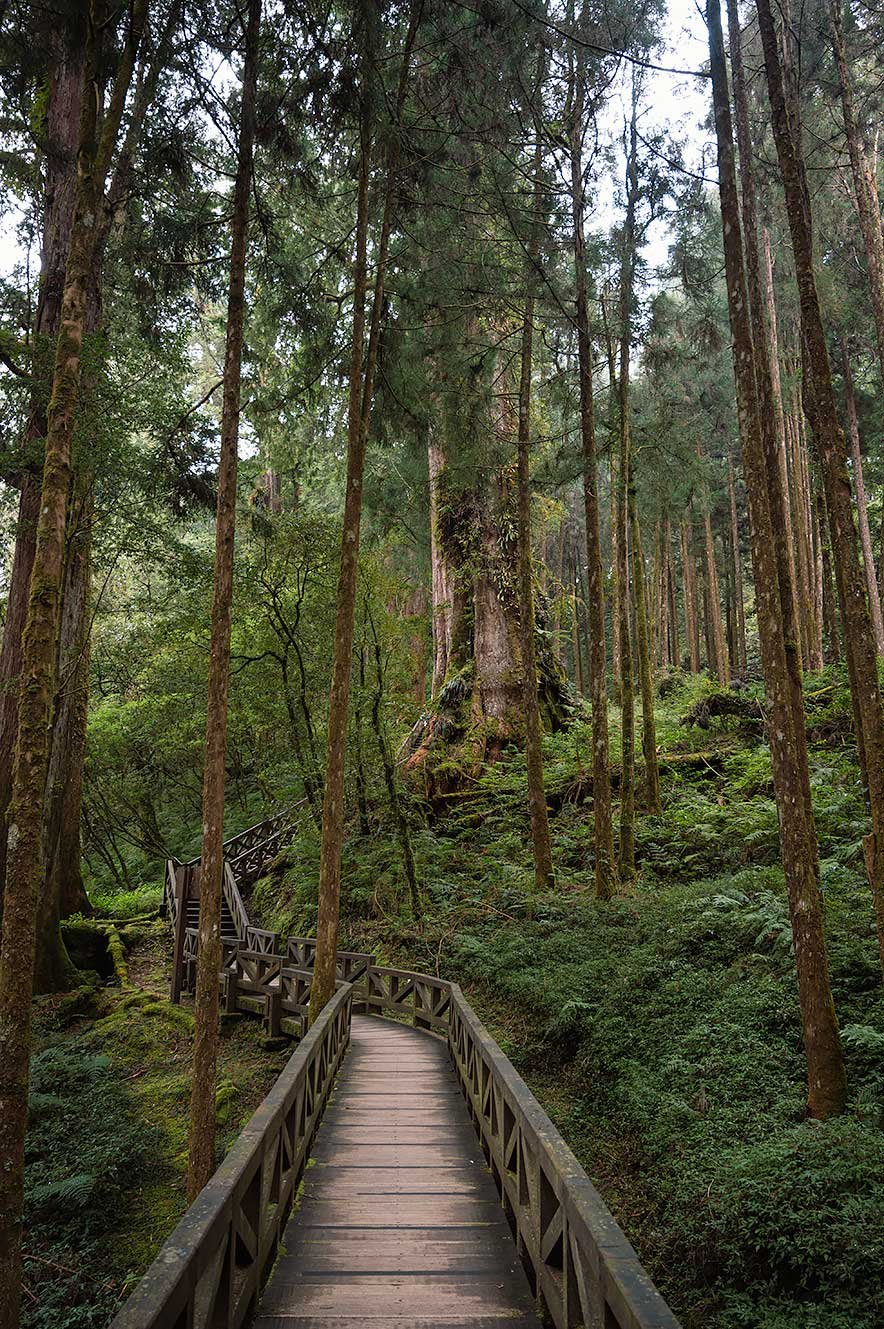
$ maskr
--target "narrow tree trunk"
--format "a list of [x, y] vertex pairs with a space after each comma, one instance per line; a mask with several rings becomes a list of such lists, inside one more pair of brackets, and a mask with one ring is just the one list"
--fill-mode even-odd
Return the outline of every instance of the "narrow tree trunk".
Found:
[[[588, 673], [592, 707], [594, 852], [596, 893], [600, 899], [609, 899], [618, 886], [614, 856], [609, 752], [604, 582], [598, 489], [598, 472], [593, 394], [593, 372], [587, 289], [584, 223], [585, 201], [583, 154], [585, 103], [584, 69], [581, 55], [576, 55], [573, 76], [570, 134], [571, 202], [576, 291], [575, 296], [577, 334], [587, 574]], [[615, 636], [618, 615], [615, 607]]]
[[818, 857], [815, 830], [802, 794], [806, 756], [804, 729], [795, 729], [787, 662], [774, 531], [768, 499], [768, 475], [762, 440], [754, 370], [755, 360], [744, 268], [731, 113], [718, 0], [707, 0], [707, 13], [728, 298], [740, 432], [749, 505], [758, 624], [770, 715], [769, 732], [784, 870], [789, 897], [808, 1074], [808, 1109], [816, 1117], [827, 1117], [842, 1110], [846, 1093], [844, 1064], [829, 977], [818, 876]]
[[875, 910], [881, 965], [884, 970], [884, 715], [878, 679], [875, 642], [866, 596], [846, 458], [846, 443], [838, 421], [825, 334], [815, 279], [810, 203], [803, 158], [786, 102], [783, 74], [770, 0], [758, 0], [758, 16], [778, 160], [783, 180], [800, 303], [805, 361], [805, 397], [826, 497], [845, 648], [857, 718], [857, 737], [863, 751], [873, 831], [864, 840], [865, 861]]
[[866, 253], [869, 287], [874, 318], [882, 385], [884, 385], [884, 238], [875, 172], [868, 158], [857, 118], [854, 90], [844, 39], [842, 0], [830, 0], [830, 12], [833, 47], [839, 79], [841, 104], [853, 180], [855, 201]]
[[[367, 347], [363, 348], [368, 277], [367, 264], [369, 192], [372, 153], [374, 68], [378, 17], [376, 0], [366, 0], [360, 119], [360, 150], [355, 247], [352, 345], [349, 384], [347, 472], [336, 615], [323, 806], [317, 922], [317, 944], [308, 1020], [313, 1024], [335, 991], [340, 910], [341, 863], [344, 823], [344, 775], [360, 537], [363, 476], [376, 363], [382, 322], [387, 257], [392, 226], [398, 163], [398, 137], [394, 137], [389, 156]], [[400, 120], [407, 87], [410, 61], [417, 28], [417, 9], [413, 9], [403, 56], [397, 93], [396, 118]]]
[[690, 518], [686, 518], [681, 524], [681, 541], [683, 572], [683, 587], [686, 643], [689, 656], [690, 671], [695, 674], [700, 672], [699, 628], [697, 611], [696, 588], [696, 577], [691, 544]]
[[848, 425], [848, 435], [853, 472], [859, 530], [870, 610], [878, 654], [884, 654], [884, 622], [878, 589], [863, 470], [858, 420], [853, 378], [846, 338], [841, 334], [840, 343]]
[[735, 667], [744, 675], [747, 667], [746, 648], [746, 639], [742, 563], [734, 470], [730, 455], [728, 461], [728, 484], [730, 513], [732, 566], [734, 586], [735, 631]]
[[730, 672], [722, 620], [721, 596], [711, 516], [708, 503], [705, 503], [703, 516], [705, 581], [707, 593], [707, 626], [709, 646], [709, 670], [724, 688], [730, 685]]
[[383, 665], [380, 644], [374, 622], [369, 611], [369, 623], [372, 634], [376, 685], [371, 710], [372, 726], [374, 730], [383, 772], [385, 785], [402, 857], [412, 917], [418, 923], [422, 917], [422, 898], [408, 821], [398, 789], [394, 761], [381, 712], [383, 704]]
[[78, 409], [87, 290], [99, 224], [100, 204], [146, 15], [146, 0], [138, 0], [130, 15], [130, 28], [121, 52], [111, 95], [98, 133], [98, 22], [91, 4], [85, 4], [82, 18], [87, 34], [78, 144], [78, 176], [50, 401], [36, 543], [22, 651], [18, 733], [10, 811], [0, 977], [0, 1159], [0, 1329], [14, 1329], [18, 1325], [21, 1290], [21, 1223], [30, 1049], [31, 1002], [36, 941], [36, 903], [42, 874], [41, 827], [48, 763], [56, 641], [59, 624], [72, 444]]
[[579, 625], [579, 596], [576, 566], [572, 569], [573, 575], [572, 612], [572, 650], [573, 654], [575, 683], [578, 694], [581, 698], [585, 695], [585, 687]]
[[214, 585], [212, 609], [202, 806], [203, 836], [200, 876], [199, 940], [195, 1004], [195, 1031], [188, 1148], [188, 1200], [193, 1202], [215, 1170], [215, 1095], [218, 1040], [219, 976], [221, 965], [221, 916], [226, 753], [230, 648], [242, 353], [245, 316], [245, 285], [253, 147], [254, 143], [261, 0], [249, 0], [246, 34], [238, 154], [232, 209], [230, 273], [227, 312], [220, 456], [218, 479]]
[[648, 623], [647, 593], [643, 551], [633, 483], [631, 483], [629, 497], [630, 521], [632, 542], [636, 611], [636, 638], [642, 711], [642, 751], [645, 774], [645, 810], [652, 815], [660, 811], [660, 793], [654, 708], [654, 684]]
[[[838, 663], [841, 658], [841, 648], [836, 601], [833, 583], [830, 548], [827, 536], [827, 524], [824, 495], [821, 488], [817, 494], [816, 504], [814, 510], [814, 525], [815, 545], [818, 552], [820, 595], [819, 619], [826, 635], [827, 651], [825, 655], [825, 663]], [[820, 649], [822, 656], [822, 642]]]
[[[542, 201], [542, 139], [539, 126], [535, 126], [536, 140], [533, 163], [532, 231], [527, 248], [525, 269], [526, 291], [521, 344], [521, 361], [518, 403], [517, 451], [518, 528], [518, 578], [523, 686], [523, 704], [526, 732], [526, 769], [536, 888], [540, 893], [548, 890], [553, 882], [552, 850], [545, 791], [542, 746], [542, 731], [538, 698], [535, 640], [535, 612], [532, 582], [530, 466], [529, 462], [531, 389], [536, 271], [539, 250]], [[538, 105], [543, 89], [544, 61], [542, 54], [538, 58], [534, 105]]]

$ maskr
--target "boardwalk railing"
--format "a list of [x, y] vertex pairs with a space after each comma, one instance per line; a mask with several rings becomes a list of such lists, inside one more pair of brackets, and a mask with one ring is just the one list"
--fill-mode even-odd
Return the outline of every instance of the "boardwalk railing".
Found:
[[[339, 951], [337, 991], [214, 1177], [187, 1213], [114, 1323], [112, 1329], [237, 1329], [251, 1315], [269, 1268], [324, 1105], [349, 1037], [351, 1013], [356, 1009], [406, 1022], [445, 1040], [532, 1290], [558, 1329], [679, 1329], [678, 1323], [643, 1269], [637, 1255], [586, 1174], [520, 1076], [479, 1021], [457, 985], [433, 976], [377, 965], [370, 954]], [[225, 1010], [245, 1010], [263, 1016], [268, 1032], [302, 1035], [306, 1029], [316, 942], [311, 938], [286, 938], [248, 923], [244, 907], [235, 917], [238, 937], [224, 945], [220, 980]], [[180, 936], [183, 983], [193, 986], [199, 932], [187, 925], [183, 901], [199, 864], [169, 864], [166, 889], [177, 899], [176, 948]], [[263, 842], [251, 841], [240, 853], [261, 855]], [[225, 863], [225, 882], [236, 888], [235, 866]]]
[[238, 1329], [250, 1319], [275, 1257], [281, 1236], [308, 1159], [311, 1145], [349, 1039], [352, 989], [348, 984], [341, 987], [292, 1056], [279, 1079], [238, 1138], [229, 1154], [165, 1243], [158, 1256], [114, 1320], [112, 1329], [194, 1329], [201, 1325], [217, 1329]]

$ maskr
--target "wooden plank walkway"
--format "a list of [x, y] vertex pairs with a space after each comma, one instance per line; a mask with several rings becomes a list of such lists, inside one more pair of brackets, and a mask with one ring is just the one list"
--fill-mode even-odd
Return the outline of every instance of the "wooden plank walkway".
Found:
[[360, 1323], [375, 1329], [468, 1329], [540, 1329], [529, 1287], [444, 1044], [423, 1032], [376, 1017], [353, 1017], [351, 1043], [318, 1133], [300, 1200], [285, 1230], [282, 1254], [265, 1291], [254, 1325], [259, 1329], [351, 1329]]

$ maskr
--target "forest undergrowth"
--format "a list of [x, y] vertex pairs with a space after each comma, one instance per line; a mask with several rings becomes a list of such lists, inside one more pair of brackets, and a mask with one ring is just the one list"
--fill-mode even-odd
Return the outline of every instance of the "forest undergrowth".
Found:
[[[188, 1109], [194, 1021], [191, 1011], [168, 1002], [169, 941], [167, 924], [152, 919], [118, 927], [126, 955], [127, 983], [103, 979], [93, 970], [83, 970], [83, 987], [62, 996], [38, 1000], [29, 1104], [23, 1327], [32, 1329], [103, 1329], [184, 1212]], [[223, 1019], [216, 1106], [220, 1152], [226, 1151], [271, 1086], [292, 1049], [265, 1046], [259, 1023], [242, 1016]], [[143, 906], [155, 893], [146, 889], [136, 901]], [[117, 906], [137, 903], [120, 897]]]
[[[768, 753], [748, 689], [739, 715], [715, 718], [715, 685], [678, 676], [664, 684], [657, 716], [663, 791], [662, 814], [638, 820], [639, 876], [608, 905], [594, 900], [590, 862], [592, 829], [587, 800], [588, 726], [545, 741], [557, 877], [555, 891], [536, 896], [524, 803], [524, 757], [512, 751], [442, 817], [415, 830], [415, 847], [427, 905], [419, 926], [408, 917], [404, 883], [389, 827], [380, 815], [368, 837], [351, 835], [344, 858], [346, 941], [385, 959], [458, 980], [577, 1153], [687, 1329], [872, 1329], [884, 1321], [884, 1297], [879, 1274], [884, 1258], [884, 1001], [860, 843], [866, 824], [858, 769], [849, 737], [849, 696], [841, 673], [830, 669], [807, 680], [808, 723], [833, 985], [847, 1055], [850, 1095], [847, 1113], [826, 1123], [807, 1120], [800, 1025]], [[316, 834], [307, 827], [274, 874], [257, 887], [251, 906], [266, 926], [309, 932], [316, 884]]]
[[[824, 1124], [807, 1120], [799, 1014], [767, 749], [755, 686], [725, 694], [706, 678], [664, 675], [657, 710], [663, 808], [637, 821], [638, 876], [605, 905], [593, 891], [589, 717], [544, 743], [557, 879], [554, 891], [536, 893], [524, 797], [525, 756], [513, 749], [432, 814], [414, 788], [406, 801], [424, 901], [423, 917], [413, 919], [397, 841], [382, 796], [367, 806], [367, 830], [352, 819], [344, 854], [343, 943], [391, 961], [458, 980], [577, 1154], [687, 1329], [874, 1329], [884, 1318], [879, 1272], [884, 1255], [884, 1002], [861, 848], [866, 819], [843, 673], [833, 667], [806, 680], [806, 706], [833, 985], [847, 1056], [851, 1099], [846, 1114]], [[133, 1277], [144, 1270], [183, 1209], [192, 1014], [167, 1002], [168, 925], [145, 917], [159, 907], [160, 885], [133, 880], [131, 890], [95, 878], [90, 887], [100, 915], [115, 917], [126, 952], [129, 987], [90, 986], [71, 997], [41, 1001], [29, 1134], [28, 1326], [70, 1329], [103, 1324]], [[248, 900], [254, 920], [285, 933], [312, 934], [315, 924], [319, 832], [305, 812], [298, 834]], [[224, 1148], [265, 1092], [288, 1053], [264, 1049], [257, 1025], [242, 1017], [224, 1025], [217, 1119]], [[611, 744], [616, 797], [619, 711], [611, 707]], [[255, 818], [257, 791], [236, 815]]]

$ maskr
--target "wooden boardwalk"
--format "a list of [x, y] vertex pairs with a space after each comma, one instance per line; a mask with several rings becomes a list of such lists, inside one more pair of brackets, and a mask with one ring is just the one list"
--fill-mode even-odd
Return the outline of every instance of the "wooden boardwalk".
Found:
[[319, 1130], [299, 1201], [284, 1232], [283, 1251], [264, 1293], [254, 1324], [257, 1329], [349, 1329], [364, 1324], [373, 1329], [467, 1329], [540, 1329], [529, 1287], [444, 1043], [420, 1031], [386, 1020], [357, 1015], [352, 1022], [351, 1043]]

